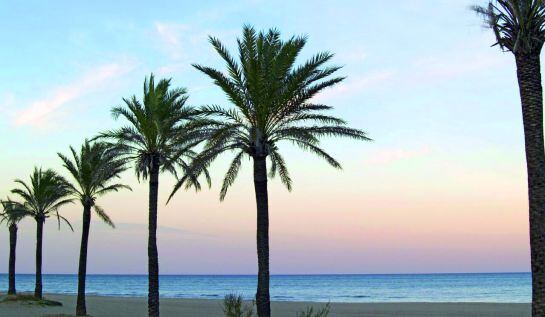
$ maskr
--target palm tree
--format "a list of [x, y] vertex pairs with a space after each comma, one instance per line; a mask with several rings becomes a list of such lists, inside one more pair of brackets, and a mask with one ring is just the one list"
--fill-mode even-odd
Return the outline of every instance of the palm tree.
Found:
[[28, 184], [19, 179], [14, 181], [22, 187], [14, 189], [10, 192], [21, 197], [22, 205], [27, 213], [34, 218], [37, 224], [36, 247], [36, 270], [35, 291], [34, 296], [40, 300], [42, 297], [42, 255], [43, 225], [50, 216], [56, 216], [60, 228], [61, 220], [67, 223], [71, 230], [73, 229], [68, 220], [59, 214], [59, 208], [68, 203], [73, 202], [69, 196], [71, 192], [70, 186], [66, 180], [51, 169], [44, 170], [36, 167], [30, 177], [30, 183]]
[[[363, 131], [347, 127], [344, 120], [321, 112], [333, 107], [314, 103], [313, 99], [319, 92], [342, 81], [344, 77], [331, 77], [340, 67], [325, 65], [334, 55], [327, 52], [318, 53], [303, 64], [296, 67], [295, 61], [306, 42], [306, 37], [293, 37], [286, 41], [280, 40], [280, 33], [274, 29], [257, 34], [253, 27], [245, 26], [243, 32], [243, 38], [237, 41], [240, 59], [236, 61], [218, 39], [210, 37], [210, 42], [227, 65], [227, 74], [212, 68], [199, 65], [193, 66], [213, 79], [215, 84], [221, 88], [235, 107], [205, 106], [200, 109], [206, 120], [211, 133], [203, 150], [195, 160], [193, 172], [197, 176], [200, 168], [206, 167], [220, 154], [227, 151], [236, 152], [224, 179], [220, 194], [221, 201], [237, 177], [244, 155], [253, 159], [253, 171], [255, 195], [257, 204], [257, 235], [258, 281], [256, 297], [257, 311], [260, 317], [270, 316], [269, 273], [269, 229], [267, 175], [267, 157], [271, 164], [269, 174], [272, 178], [277, 172], [282, 182], [290, 191], [292, 182], [284, 158], [280, 155], [279, 145], [280, 141], [289, 141], [302, 149], [313, 153], [324, 159], [335, 168], [341, 168], [340, 164], [319, 146], [319, 139], [324, 136], [348, 137], [359, 140], [369, 140]], [[173, 194], [184, 183], [182, 178], [175, 187]]]
[[[182, 88], [170, 89], [171, 79], [161, 79], [156, 86], [153, 74], [144, 80], [144, 94], [142, 103], [134, 96], [128, 99], [122, 99], [126, 105], [112, 108], [113, 118], [124, 117], [129, 124], [119, 129], [101, 133], [98, 138], [114, 141], [127, 160], [134, 162], [137, 179], [149, 179], [149, 226], [148, 249], [148, 271], [149, 275], [148, 314], [154, 317], [159, 316], [159, 266], [156, 234], [157, 226], [157, 209], [159, 178], [160, 172], [169, 172], [176, 176], [176, 168], [180, 167], [184, 170], [188, 170], [189, 162], [195, 155], [192, 148], [203, 140], [204, 134], [194, 120], [198, 116], [198, 112], [192, 107], [185, 105], [187, 98], [186, 90]], [[199, 190], [200, 185], [196, 178], [190, 177], [188, 184]]]
[[9, 261], [9, 278], [8, 295], [16, 295], [15, 271], [16, 257], [16, 250], [17, 238], [18, 224], [22, 219], [28, 215], [24, 209], [20, 208], [19, 204], [13, 201], [9, 199], [1, 201], [4, 212], [0, 214], [0, 223], [4, 222], [8, 225], [10, 234], [9, 238], [10, 242]]
[[540, 55], [545, 39], [545, 0], [495, 0], [489, 2], [487, 7], [474, 7], [473, 9], [486, 18], [487, 24], [494, 32], [496, 39], [496, 44], [504, 51], [508, 51], [514, 54], [516, 65], [518, 82], [522, 107], [528, 182], [531, 262], [532, 278], [532, 310], [533, 316], [545, 316], [545, 240], [543, 236], [545, 229], [545, 160], [543, 130], [543, 105], [540, 66]]
[[102, 208], [95, 203], [97, 198], [113, 191], [117, 191], [124, 188], [131, 189], [126, 185], [112, 182], [126, 169], [125, 161], [120, 158], [116, 150], [105, 143], [101, 142], [90, 142], [86, 139], [80, 150], [79, 155], [73, 147], [70, 147], [72, 159], [59, 153], [58, 154], [62, 161], [64, 166], [74, 179], [74, 183], [69, 185], [76, 199], [80, 201], [83, 207], [82, 237], [81, 241], [78, 276], [78, 291], [76, 311], [77, 316], [86, 316], [85, 290], [87, 259], [87, 254], [91, 215], [91, 209], [93, 209], [99, 218], [109, 225], [115, 227], [111, 219]]

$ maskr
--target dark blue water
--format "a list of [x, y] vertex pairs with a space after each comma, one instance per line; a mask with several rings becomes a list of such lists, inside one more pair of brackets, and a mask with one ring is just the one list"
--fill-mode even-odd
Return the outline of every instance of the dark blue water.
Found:
[[[271, 300], [282, 301], [351, 302], [531, 302], [531, 277], [529, 273], [488, 273], [486, 274], [417, 274], [373, 275], [277, 275], [271, 277]], [[221, 299], [227, 293], [238, 293], [249, 299], [254, 296], [256, 285], [256, 276], [174, 275], [162, 275], [160, 279], [160, 293], [162, 297]], [[147, 296], [147, 277], [143, 275], [88, 275], [87, 280], [87, 294], [118, 296]], [[77, 289], [77, 275], [44, 275], [44, 293], [75, 294]], [[34, 291], [34, 275], [17, 275], [17, 291]], [[0, 290], [5, 291], [7, 287], [7, 274], [0, 274]]]

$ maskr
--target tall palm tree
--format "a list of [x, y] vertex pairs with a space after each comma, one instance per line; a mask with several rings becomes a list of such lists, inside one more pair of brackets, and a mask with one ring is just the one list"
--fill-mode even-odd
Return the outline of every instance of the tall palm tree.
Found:
[[9, 259], [8, 280], [9, 278], [8, 287], [8, 295], [16, 295], [15, 271], [16, 257], [16, 249], [17, 239], [18, 223], [29, 214], [22, 208], [20, 208], [19, 204], [9, 199], [1, 201], [4, 212], [0, 214], [0, 223], [4, 222], [8, 225], [9, 231], [9, 240], [10, 246], [9, 255]]
[[[159, 316], [159, 266], [156, 234], [157, 226], [157, 211], [159, 176], [160, 172], [169, 172], [176, 176], [176, 168], [180, 167], [184, 170], [188, 170], [190, 161], [195, 155], [192, 148], [203, 140], [204, 134], [194, 120], [198, 116], [198, 112], [193, 108], [185, 104], [188, 97], [184, 88], [170, 88], [171, 79], [162, 79], [156, 85], [153, 74], [144, 80], [144, 93], [143, 100], [139, 101], [135, 96], [129, 99], [123, 98], [125, 105], [113, 108], [112, 113], [115, 118], [122, 117], [130, 123], [122, 128], [101, 133], [98, 138], [114, 141], [127, 160], [134, 163], [137, 179], [149, 179], [149, 227], [148, 250], [148, 271], [149, 275], [148, 314], [154, 317]], [[198, 189], [200, 185], [196, 178], [190, 177], [188, 183]]]
[[126, 185], [114, 182], [126, 168], [125, 161], [120, 157], [115, 148], [110, 147], [108, 144], [101, 142], [90, 142], [86, 139], [78, 154], [74, 148], [70, 147], [72, 158], [67, 157], [62, 154], [58, 153], [65, 167], [73, 178], [74, 182], [70, 186], [73, 194], [77, 200], [79, 200], [83, 207], [82, 235], [80, 251], [78, 278], [78, 291], [76, 311], [76, 316], [83, 316], [87, 315], [85, 297], [85, 290], [88, 242], [91, 218], [91, 210], [93, 209], [98, 217], [108, 225], [115, 227], [111, 219], [101, 207], [96, 204], [96, 199], [108, 193], [122, 189], [131, 189]]
[[60, 229], [61, 220], [67, 223], [71, 230], [73, 229], [68, 220], [59, 214], [59, 208], [68, 203], [72, 202], [72, 198], [70, 198], [71, 190], [67, 181], [51, 169], [44, 170], [36, 167], [30, 177], [30, 183], [26, 183], [18, 178], [15, 182], [22, 187], [14, 189], [10, 192], [20, 197], [22, 201], [21, 205], [30, 216], [34, 218], [37, 224], [36, 241], [36, 276], [34, 297], [42, 299], [42, 255], [43, 225], [48, 217], [56, 216]]
[[528, 182], [531, 261], [532, 277], [532, 310], [533, 316], [545, 316], [545, 166], [545, 160], [543, 130], [543, 101], [540, 68], [540, 55], [545, 39], [545, 0], [495, 0], [489, 2], [487, 7], [477, 6], [473, 9], [486, 18], [487, 24], [494, 32], [496, 39], [496, 44], [504, 51], [508, 51], [514, 54], [516, 64], [519, 89], [522, 107]]
[[[347, 127], [344, 120], [321, 112], [333, 107], [314, 103], [313, 98], [321, 91], [342, 81], [344, 77], [331, 77], [340, 67], [325, 65], [334, 55], [327, 52], [318, 53], [298, 67], [295, 62], [306, 42], [306, 37], [292, 37], [286, 41], [280, 40], [280, 33], [275, 29], [258, 33], [251, 26], [244, 26], [242, 39], [238, 39], [238, 46], [240, 61], [236, 61], [218, 39], [210, 37], [210, 42], [227, 65], [227, 74], [212, 68], [199, 65], [193, 66], [213, 79], [215, 84], [221, 88], [235, 107], [205, 106], [200, 109], [212, 132], [203, 150], [195, 161], [193, 169], [196, 176], [199, 168], [208, 166], [217, 156], [226, 151], [235, 151], [236, 153], [224, 179], [219, 198], [224, 199], [228, 189], [233, 183], [239, 171], [243, 157], [248, 156], [253, 160], [254, 187], [257, 206], [257, 235], [258, 283], [256, 296], [257, 312], [260, 317], [270, 317], [269, 273], [269, 222], [267, 176], [267, 157], [271, 164], [269, 174], [272, 178], [277, 172], [282, 182], [290, 191], [292, 182], [284, 158], [280, 155], [279, 142], [287, 141], [324, 159], [335, 168], [341, 168], [340, 164], [319, 146], [320, 138], [326, 136], [347, 137], [359, 140], [369, 140], [363, 131]], [[173, 194], [184, 183], [182, 178], [175, 187]]]

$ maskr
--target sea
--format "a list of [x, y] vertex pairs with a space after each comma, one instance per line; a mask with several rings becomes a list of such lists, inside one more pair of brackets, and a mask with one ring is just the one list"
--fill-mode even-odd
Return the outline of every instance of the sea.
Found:
[[[271, 299], [275, 301], [349, 302], [475, 302], [526, 303], [531, 302], [531, 273], [454, 273], [452, 274], [368, 274], [286, 275], [271, 275]], [[249, 300], [255, 295], [257, 279], [256, 275], [160, 275], [160, 296], [166, 298], [185, 298], [222, 299], [226, 294], [233, 293], [238, 294]], [[94, 295], [132, 297], [147, 297], [147, 275], [88, 275], [86, 284], [87, 294]], [[77, 275], [65, 274], [45, 274], [43, 278], [44, 293], [73, 294], [77, 293]], [[18, 274], [16, 277], [17, 291], [34, 291], [34, 274]], [[7, 274], [0, 274], [0, 291], [7, 290]]]

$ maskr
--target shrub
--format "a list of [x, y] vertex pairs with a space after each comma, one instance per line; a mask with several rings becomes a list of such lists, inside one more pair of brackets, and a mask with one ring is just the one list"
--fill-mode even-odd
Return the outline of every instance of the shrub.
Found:
[[244, 303], [241, 295], [233, 294], [229, 294], [225, 296], [223, 304], [223, 310], [226, 317], [253, 317], [253, 301], [251, 305], [245, 304]]

